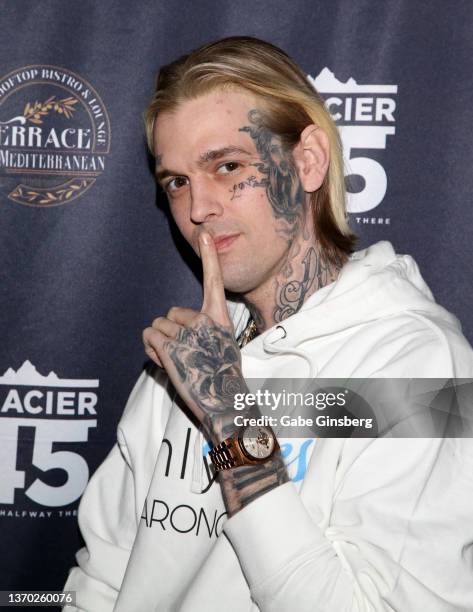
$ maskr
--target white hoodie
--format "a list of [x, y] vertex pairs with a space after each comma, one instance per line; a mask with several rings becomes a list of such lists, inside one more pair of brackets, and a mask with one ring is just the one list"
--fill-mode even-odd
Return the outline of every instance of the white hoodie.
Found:
[[[143, 373], [135, 385], [118, 428], [118, 443], [91, 479], [80, 504], [79, 523], [87, 546], [77, 553], [78, 566], [71, 571], [65, 589], [77, 591], [77, 609], [89, 612], [179, 612], [319, 611], [324, 612], [364, 611], [431, 612], [473, 611], [473, 451], [470, 439], [332, 439], [280, 440], [291, 481], [260, 497], [228, 520], [218, 483], [213, 482], [201, 435], [169, 390], [164, 374]], [[243, 375], [248, 378], [309, 377], [332, 378], [473, 377], [473, 356], [455, 317], [435, 303], [411, 256], [396, 256], [389, 242], [381, 242], [353, 255], [336, 282], [314, 293], [299, 312], [258, 337], [242, 350]], [[242, 305], [230, 305], [237, 334], [244, 326], [249, 314]]]

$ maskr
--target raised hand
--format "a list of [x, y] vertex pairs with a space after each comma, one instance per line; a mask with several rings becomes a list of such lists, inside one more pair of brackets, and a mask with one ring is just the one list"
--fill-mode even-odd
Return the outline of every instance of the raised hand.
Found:
[[211, 236], [203, 231], [199, 239], [204, 281], [203, 305], [200, 312], [185, 308], [172, 307], [165, 317], [160, 317], [154, 320], [152, 326], [144, 330], [143, 337], [146, 352], [153, 361], [165, 369], [178, 393], [204, 427], [209, 436], [216, 440], [227, 434], [225, 424], [233, 413], [233, 402], [234, 394], [248, 391], [241, 372], [241, 356], [233, 335], [233, 328], [227, 309], [222, 275], [216, 249]]

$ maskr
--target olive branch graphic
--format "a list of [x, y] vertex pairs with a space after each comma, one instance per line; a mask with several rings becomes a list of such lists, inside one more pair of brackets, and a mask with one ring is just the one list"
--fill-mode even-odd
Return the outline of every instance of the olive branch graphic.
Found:
[[74, 179], [63, 185], [49, 189], [33, 189], [24, 185], [19, 185], [8, 195], [12, 199], [24, 203], [44, 205], [55, 205], [63, 203], [76, 197], [88, 189], [95, 181], [95, 179], [89, 179]]
[[56, 100], [56, 96], [52, 96], [43, 102], [34, 101], [34, 104], [27, 103], [24, 109], [23, 114], [26, 120], [38, 125], [43, 123], [42, 117], [46, 116], [52, 111], [62, 114], [70, 120], [75, 110], [74, 105], [79, 101], [73, 97], [64, 98], [60, 100]]

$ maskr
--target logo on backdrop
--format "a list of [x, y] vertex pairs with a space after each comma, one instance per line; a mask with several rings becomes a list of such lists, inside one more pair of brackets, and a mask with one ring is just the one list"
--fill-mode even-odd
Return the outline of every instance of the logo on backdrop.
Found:
[[34, 65], [16, 69], [0, 79], [0, 190], [10, 199], [21, 204], [39, 207], [57, 206], [70, 202], [85, 193], [105, 170], [106, 157], [110, 147], [110, 124], [108, 115], [100, 96], [89, 83], [76, 74], [65, 69], [53, 66]]
[[382, 156], [374, 151], [385, 150], [395, 132], [395, 118], [397, 91], [397, 85], [360, 85], [352, 77], [345, 82], [340, 82], [328, 68], [324, 68], [317, 77], [308, 76], [309, 80], [324, 99], [328, 110], [340, 128], [347, 170], [348, 211], [355, 214], [368, 212], [379, 206], [385, 197], [388, 186], [388, 179], [382, 163]]
[[[56, 508], [69, 505], [77, 500], [83, 492], [89, 477], [89, 467], [81, 453], [89, 437], [89, 432], [97, 426], [97, 406], [99, 381], [95, 379], [70, 379], [60, 378], [52, 371], [47, 376], [41, 375], [28, 360], [16, 371], [10, 367], [0, 378], [0, 516], [37, 516], [38, 512], [17, 510], [27, 498], [45, 508]], [[15, 503], [15, 511], [7, 506]]]

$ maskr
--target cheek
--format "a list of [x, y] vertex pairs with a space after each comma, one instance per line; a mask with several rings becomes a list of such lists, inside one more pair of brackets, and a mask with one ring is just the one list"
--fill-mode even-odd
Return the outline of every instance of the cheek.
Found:
[[272, 208], [267, 195], [265, 191], [261, 191], [258, 195], [255, 204], [255, 213], [262, 224], [270, 226], [274, 225], [275, 219]]
[[185, 205], [180, 206], [176, 204], [174, 205], [170, 204], [170, 211], [174, 221], [181, 233], [188, 242], [192, 242], [191, 241], [195, 227], [191, 221], [189, 212]]

